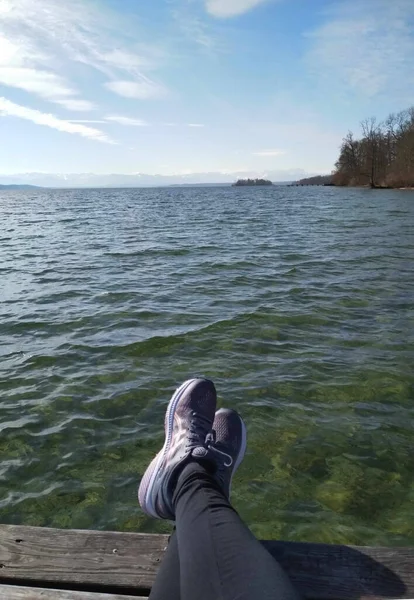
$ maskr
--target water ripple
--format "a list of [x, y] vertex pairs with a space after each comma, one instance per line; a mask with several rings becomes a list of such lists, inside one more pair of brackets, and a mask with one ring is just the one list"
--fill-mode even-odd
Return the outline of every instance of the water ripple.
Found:
[[249, 450], [234, 487], [234, 503], [258, 536], [296, 540], [379, 545], [413, 544], [414, 410], [414, 264], [414, 198], [411, 192], [276, 187], [271, 189], [55, 190], [0, 192], [0, 522], [61, 527], [161, 531], [167, 526], [147, 520], [136, 505], [136, 487], [146, 465], [162, 441], [163, 414], [173, 387], [194, 373], [211, 377], [217, 382], [220, 403], [241, 410], [249, 428]]

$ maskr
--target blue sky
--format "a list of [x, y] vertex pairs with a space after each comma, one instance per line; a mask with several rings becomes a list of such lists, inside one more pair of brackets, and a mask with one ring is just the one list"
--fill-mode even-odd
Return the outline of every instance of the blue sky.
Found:
[[70, 0], [0, 0], [0, 174], [35, 172], [60, 173], [157, 173], [166, 175], [211, 172], [281, 173], [296, 168], [312, 173], [330, 171], [337, 157], [339, 144], [349, 128], [356, 131], [362, 118], [376, 114], [380, 118], [414, 104], [414, 0]]

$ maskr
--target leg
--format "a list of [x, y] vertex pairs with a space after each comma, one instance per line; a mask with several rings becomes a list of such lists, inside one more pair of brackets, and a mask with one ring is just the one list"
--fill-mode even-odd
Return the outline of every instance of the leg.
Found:
[[180, 561], [181, 594], [182, 600], [299, 600], [300, 598], [283, 569], [254, 537], [231, 506], [218, 482], [204, 465], [193, 462], [185, 467], [179, 477], [173, 499], [176, 515], [177, 538]]
[[186, 600], [299, 600], [299, 596], [283, 570], [254, 537], [231, 506], [229, 500], [232, 479], [244, 456], [246, 448], [246, 430], [244, 422], [235, 411], [223, 409], [216, 412], [216, 391], [213, 383], [205, 379], [192, 379], [181, 385], [172, 396], [166, 412], [164, 446], [148, 467], [142, 479], [139, 490], [139, 502], [145, 513], [156, 518], [176, 520], [178, 553], [168, 552], [157, 586], [164, 580], [167, 588], [173, 580], [172, 571], [179, 572], [181, 599]]
[[157, 576], [150, 595], [150, 600], [180, 600], [180, 567], [176, 532], [174, 531], [169, 541], [169, 544], [162, 562], [158, 571]]

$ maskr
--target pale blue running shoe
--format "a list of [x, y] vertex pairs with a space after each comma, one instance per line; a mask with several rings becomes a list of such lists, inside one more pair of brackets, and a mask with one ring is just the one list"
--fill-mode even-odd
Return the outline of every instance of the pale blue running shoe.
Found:
[[183, 383], [176, 391], [172, 397], [166, 412], [165, 423], [165, 441], [164, 446], [148, 467], [142, 479], [138, 494], [139, 502], [143, 511], [150, 516], [156, 518], [174, 520], [174, 511], [172, 503], [172, 496], [179, 471], [193, 458], [198, 459], [206, 457], [210, 452], [209, 448], [215, 415], [217, 398], [214, 384], [206, 379], [192, 379]]

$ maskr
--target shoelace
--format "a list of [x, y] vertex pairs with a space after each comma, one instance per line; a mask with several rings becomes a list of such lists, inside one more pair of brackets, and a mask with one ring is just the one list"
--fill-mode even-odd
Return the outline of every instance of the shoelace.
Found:
[[187, 448], [189, 450], [196, 447], [200, 446], [204, 446], [204, 442], [207, 436], [210, 429], [210, 420], [204, 415], [200, 414], [194, 411], [191, 416], [190, 424], [189, 428]]
[[233, 464], [233, 457], [216, 447], [216, 432], [210, 429], [210, 420], [203, 415], [193, 411], [190, 423], [187, 448], [188, 449], [199, 447], [203, 447], [221, 456], [226, 460], [220, 463], [225, 467], [230, 468]]
[[205, 444], [208, 449], [215, 452], [223, 457], [229, 461], [227, 462], [223, 462], [224, 467], [229, 468], [233, 465], [233, 458], [228, 454], [222, 451], [215, 446], [216, 442], [216, 432], [212, 429], [208, 434], [206, 438]]

